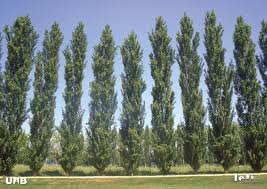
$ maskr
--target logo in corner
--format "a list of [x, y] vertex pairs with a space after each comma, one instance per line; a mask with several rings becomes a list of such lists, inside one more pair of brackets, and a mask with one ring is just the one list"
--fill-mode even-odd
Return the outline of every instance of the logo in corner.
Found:
[[5, 183], [9, 185], [14, 184], [18, 184], [23, 185], [27, 184], [27, 179], [24, 177], [6, 177]]

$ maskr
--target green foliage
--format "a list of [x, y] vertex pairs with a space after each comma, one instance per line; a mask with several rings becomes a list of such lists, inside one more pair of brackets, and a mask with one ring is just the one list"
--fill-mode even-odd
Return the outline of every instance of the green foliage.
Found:
[[[5, 103], [4, 94], [4, 76], [2, 71], [2, 67], [0, 63], [0, 125], [4, 124], [3, 119], [4, 107]], [[3, 38], [1, 32], [0, 35], [0, 62], [1, 64], [2, 53], [3, 55], [2, 48], [2, 42]], [[1, 145], [1, 141], [2, 137], [0, 137], [0, 143]], [[1, 171], [1, 167], [0, 169]]]
[[206, 53], [204, 56], [207, 63], [207, 71], [205, 76], [208, 89], [208, 94], [209, 96], [208, 101], [209, 119], [212, 125], [212, 130], [213, 140], [211, 145], [214, 149], [212, 150], [218, 163], [222, 164], [226, 172], [238, 160], [238, 156], [240, 152], [240, 147], [237, 145], [241, 143], [240, 142], [239, 135], [234, 134], [234, 128], [232, 128], [233, 111], [231, 105], [232, 101], [234, 72], [232, 66], [227, 68], [224, 61], [225, 50], [222, 46], [222, 41], [223, 29], [221, 25], [216, 25], [216, 18], [215, 13], [213, 10], [211, 13], [207, 13], [205, 21], [205, 39], [204, 43], [206, 48]]
[[27, 107], [26, 103], [27, 93], [29, 89], [29, 79], [28, 79], [33, 63], [34, 50], [36, 45], [38, 36], [36, 33], [28, 16], [17, 17], [12, 27], [5, 26], [4, 31], [6, 35], [7, 45], [7, 59], [5, 67], [4, 80], [4, 106], [2, 110], [2, 115], [3, 121], [0, 125], [0, 151], [1, 157], [0, 161], [1, 173], [5, 175], [10, 175], [13, 167], [16, 163], [17, 155], [19, 148], [18, 139], [22, 132], [21, 126], [27, 118]]
[[117, 107], [117, 95], [115, 91], [115, 82], [116, 80], [113, 69], [114, 61], [116, 50], [115, 44], [110, 26], [106, 25], [102, 33], [101, 38], [99, 44], [95, 46], [93, 56], [93, 60], [92, 67], [94, 75], [94, 80], [90, 84], [90, 93], [91, 101], [89, 105], [90, 109], [89, 127], [87, 131], [88, 137], [89, 146], [88, 150], [90, 163], [96, 168], [99, 174], [103, 174], [105, 168], [109, 165], [111, 156], [112, 148], [112, 141], [113, 139], [111, 133], [112, 126], [114, 123], [114, 114]]
[[235, 91], [237, 95], [237, 102], [236, 107], [238, 116], [238, 120], [240, 125], [244, 131], [244, 142], [247, 160], [250, 164], [253, 170], [257, 172], [261, 170], [264, 165], [264, 158], [266, 153], [267, 137], [266, 126], [264, 126], [262, 118], [262, 113], [260, 91], [260, 85], [257, 79], [256, 65], [255, 54], [255, 46], [251, 38], [251, 27], [245, 23], [242, 17], [238, 17], [233, 37], [234, 41], [234, 55], [236, 64], [235, 81]]
[[136, 35], [133, 31], [129, 35], [127, 39], [125, 39], [121, 48], [122, 61], [124, 68], [124, 72], [121, 76], [122, 84], [122, 94], [123, 96], [121, 120], [120, 118], [121, 126], [120, 132], [122, 143], [122, 149], [121, 147], [120, 152], [122, 159], [122, 165], [125, 169], [128, 175], [131, 175], [135, 173], [140, 163], [142, 156], [142, 135], [144, 124], [144, 116], [145, 110], [144, 103], [142, 100], [142, 94], [145, 90], [145, 83], [142, 77], [143, 69], [141, 63], [142, 55], [142, 51]]
[[231, 127], [232, 130], [230, 134], [224, 134], [226, 135], [220, 137], [215, 140], [213, 146], [214, 154], [216, 154], [217, 160], [223, 167], [225, 172], [226, 172], [234, 165], [238, 162], [239, 157], [240, 153], [240, 149], [241, 143], [239, 135], [239, 131], [238, 127]]
[[153, 157], [154, 161], [163, 174], [168, 174], [174, 159], [175, 152], [174, 147], [174, 133], [173, 129], [174, 119], [173, 113], [174, 103], [174, 93], [171, 88], [172, 84], [171, 80], [171, 68], [174, 62], [174, 51], [171, 47], [170, 43], [171, 39], [168, 35], [167, 31], [167, 27], [165, 22], [162, 17], [158, 17], [156, 21], [155, 31], [154, 29], [149, 35], [149, 39], [151, 43], [153, 52], [150, 54], [151, 70], [151, 75], [154, 80], [155, 84], [152, 89], [153, 102], [151, 106], [152, 116], [152, 133]]
[[59, 60], [59, 48], [62, 43], [63, 39], [58, 23], [54, 23], [51, 28], [50, 32], [46, 30], [44, 39], [43, 44], [43, 51], [38, 53], [35, 68], [35, 79], [33, 84], [34, 88], [34, 97], [31, 103], [31, 111], [33, 116], [30, 122], [30, 133], [29, 156], [29, 164], [35, 176], [39, 171], [44, 164], [49, 152], [50, 140], [52, 135], [52, 131], [54, 127], [54, 112], [56, 103], [55, 100], [56, 100], [55, 93], [57, 88]]
[[65, 66], [65, 76], [66, 86], [63, 94], [65, 102], [65, 108], [63, 112], [63, 120], [59, 129], [60, 138], [60, 142], [61, 152], [59, 161], [60, 161], [62, 167], [67, 175], [71, 174], [77, 163], [78, 158], [82, 151], [84, 142], [84, 138], [82, 132], [82, 123], [83, 111], [81, 108], [82, 85], [82, 81], [84, 77], [83, 70], [84, 72], [87, 44], [87, 39], [86, 35], [84, 31], [84, 25], [81, 23], [79, 23], [72, 35], [71, 45], [65, 49], [64, 54], [66, 63]]
[[[63, 94], [65, 103], [62, 122], [58, 130], [54, 130], [54, 119], [59, 66], [59, 51], [64, 38], [57, 23], [53, 24], [50, 31], [45, 31], [42, 49], [35, 58], [34, 53], [38, 37], [28, 16], [18, 17], [12, 26], [4, 28], [7, 44], [7, 58], [4, 69], [0, 70], [0, 174], [11, 175], [15, 163], [27, 163], [35, 176], [46, 162], [60, 163], [66, 174], [85, 174], [74, 168], [78, 165], [89, 163], [94, 166], [92, 174], [122, 175], [145, 174], [166, 174], [180, 171], [171, 165], [187, 163], [197, 172], [203, 163], [220, 163], [226, 172], [238, 161], [242, 164], [249, 163], [255, 172], [261, 171], [266, 162], [267, 154], [267, 21], [262, 21], [259, 39], [260, 55], [255, 57], [255, 45], [251, 38], [251, 27], [244, 22], [243, 17], [238, 17], [233, 37], [234, 47], [235, 69], [231, 64], [227, 66], [225, 62], [225, 51], [222, 40], [223, 30], [221, 24], [217, 24], [214, 11], [206, 14], [205, 25], [204, 43], [206, 50], [204, 56], [207, 66], [205, 80], [208, 90], [208, 109], [211, 128], [205, 127], [205, 111], [200, 83], [203, 66], [198, 51], [200, 37], [198, 32], [194, 32], [192, 20], [186, 14], [180, 21], [181, 28], [176, 37], [178, 52], [177, 60], [180, 68], [180, 78], [181, 96], [184, 118], [184, 125], [180, 125], [174, 132], [174, 93], [172, 89], [171, 77], [175, 54], [171, 46], [171, 39], [168, 35], [166, 23], [161, 17], [157, 18], [155, 28], [148, 36], [153, 50], [149, 57], [151, 73], [154, 83], [152, 90], [153, 101], [151, 105], [152, 116], [151, 129], [147, 126], [144, 131], [144, 120], [145, 108], [142, 96], [146, 87], [145, 82], [142, 77], [143, 71], [142, 61], [143, 53], [134, 31], [125, 39], [120, 49], [124, 71], [121, 76], [123, 101], [120, 122], [121, 127], [118, 134], [114, 121], [114, 116], [117, 106], [117, 95], [115, 89], [116, 78], [114, 72], [116, 48], [111, 29], [107, 24], [103, 30], [99, 44], [94, 47], [92, 68], [95, 79], [90, 83], [90, 115], [85, 143], [82, 131], [82, 123], [83, 111], [81, 107], [82, 85], [84, 74], [87, 42], [84, 26], [81, 22], [73, 33], [71, 43], [64, 51], [65, 61], [65, 75], [66, 86]], [[28, 117], [27, 96], [30, 86], [29, 75], [34, 62], [35, 66], [33, 89], [33, 98], [30, 104], [31, 115], [29, 136], [23, 132], [21, 127]], [[234, 89], [237, 97], [236, 107], [239, 124], [233, 123], [232, 97]], [[2, 36], [0, 32], [0, 61], [2, 57]], [[262, 79], [262, 85], [257, 79], [257, 65]], [[112, 170], [109, 164], [122, 166]], [[158, 168], [147, 168], [156, 164]], [[143, 164], [146, 168], [138, 168]], [[61, 168], [59, 174], [64, 174]]]
[[[2, 70], [2, 67], [0, 67], [0, 172], [2, 175], [3, 170], [2, 165], [3, 167], [2, 163], [3, 159], [2, 161], [3, 151], [1, 149], [5, 148], [4, 147], [5, 141], [5, 124], [3, 115], [4, 113], [5, 100], [4, 91], [4, 78]], [[3, 38], [1, 32], [0, 35], [0, 60], [1, 62], [2, 54], [2, 40]]]
[[[0, 126], [1, 124], [0, 129], [2, 127], [4, 123], [3, 120], [4, 107], [5, 103], [4, 94], [4, 76], [2, 70], [2, 66], [1, 66], [2, 64], [0, 64]], [[2, 40], [3, 38], [1, 32], [0, 35], [0, 63], [1, 63], [2, 53], [3, 55], [2, 48]], [[0, 139], [0, 143], [1, 145], [2, 138], [1, 136]], [[0, 157], [1, 159], [1, 155]], [[1, 167], [0, 168], [1, 171]], [[0, 165], [1, 166], [1, 163]]]
[[199, 33], [194, 33], [192, 21], [188, 16], [184, 15], [184, 16], [180, 21], [180, 25], [181, 31], [177, 33], [178, 53], [177, 61], [180, 67], [180, 78], [179, 83], [181, 88], [182, 94], [182, 103], [185, 123], [184, 136], [184, 157], [186, 162], [192, 167], [195, 173], [200, 168], [205, 152], [205, 147], [204, 145], [206, 140], [204, 130], [205, 116], [205, 112], [204, 107], [202, 104], [202, 94], [199, 88], [200, 79], [202, 72], [202, 65], [200, 57], [197, 53], [197, 49], [199, 45]]
[[260, 75], [261, 73], [262, 81], [263, 79], [265, 90], [267, 87], [267, 22], [263, 20], [261, 24], [261, 29], [259, 39], [259, 45], [262, 52], [262, 54], [261, 55], [257, 57], [257, 61], [259, 69]]
[[[266, 130], [265, 132], [267, 132], [267, 23], [266, 21], [262, 21], [262, 27], [260, 32], [259, 41], [260, 48], [263, 54], [258, 57], [257, 58], [257, 63], [263, 82], [262, 91], [262, 95], [261, 106], [263, 114], [263, 123]], [[265, 159], [267, 159], [267, 150], [266, 148], [265, 155]], [[267, 148], [267, 144], [265, 145]], [[267, 143], [267, 141], [265, 141], [266, 143]]]

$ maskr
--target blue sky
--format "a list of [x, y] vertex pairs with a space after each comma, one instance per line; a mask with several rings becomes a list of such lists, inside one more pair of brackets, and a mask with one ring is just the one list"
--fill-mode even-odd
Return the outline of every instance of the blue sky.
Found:
[[[151, 92], [153, 81], [150, 75], [150, 62], [148, 56], [151, 51], [150, 43], [148, 39], [148, 34], [154, 27], [156, 17], [162, 16], [167, 23], [169, 34], [172, 38], [172, 46], [176, 50], [175, 36], [179, 28], [179, 21], [185, 11], [193, 20], [195, 31], [200, 32], [201, 42], [199, 49], [199, 53], [202, 58], [205, 51], [203, 43], [203, 37], [205, 13], [208, 11], [215, 10], [218, 22], [222, 24], [224, 29], [223, 44], [226, 49], [226, 62], [233, 60], [233, 42], [232, 37], [237, 16], [243, 16], [246, 22], [252, 26], [252, 37], [255, 43], [257, 43], [260, 27], [260, 23], [263, 19], [267, 19], [266, 9], [267, 1], [262, 0], [256, 1], [251, 1], [237, 0], [233, 1], [205, 0], [198, 1], [194, 0], [136, 0], [132, 1], [128, 0], [71, 0], [66, 1], [60, 0], [55, 1], [51, 0], [42, 1], [30, 0], [7, 0], [1, 2], [0, 11], [0, 29], [5, 25], [11, 25], [18, 16], [29, 15], [31, 18], [34, 26], [39, 35], [39, 40], [37, 50], [41, 50], [40, 45], [43, 39], [43, 34], [45, 29], [49, 29], [52, 23], [56, 21], [60, 24], [64, 37], [64, 41], [61, 47], [59, 77], [59, 85], [56, 93], [57, 99], [57, 105], [55, 113], [55, 119], [56, 125], [59, 125], [62, 119], [62, 111], [64, 104], [62, 93], [64, 89], [64, 58], [62, 52], [69, 43], [72, 33], [78, 22], [82, 21], [85, 25], [85, 30], [88, 38], [87, 61], [86, 68], [84, 72], [85, 78], [83, 82], [83, 88], [82, 107], [85, 111], [83, 124], [86, 128], [86, 123], [89, 117], [89, 83], [93, 78], [91, 66], [93, 48], [99, 41], [100, 34], [105, 24], [109, 24], [112, 29], [116, 45], [121, 45], [123, 40], [132, 30], [136, 32], [144, 52], [143, 57], [144, 73], [143, 77], [147, 84], [147, 89], [143, 95], [146, 106], [146, 114], [145, 123], [150, 125], [151, 116], [150, 105], [152, 101]], [[180, 96], [181, 91], [178, 83], [179, 73], [178, 65], [176, 62], [173, 67], [172, 81], [176, 99], [174, 111], [175, 119], [175, 127], [183, 118]], [[118, 50], [115, 61], [115, 73], [117, 77], [116, 89], [118, 93], [118, 107], [115, 117], [115, 121], [119, 127], [118, 119], [121, 111], [121, 84], [120, 75], [123, 70], [120, 54]], [[202, 80], [200, 88], [203, 90], [203, 94], [205, 105], [207, 100], [206, 87], [202, 76]], [[4, 42], [4, 55], [1, 61], [2, 68], [6, 57], [5, 40]], [[28, 119], [22, 128], [28, 130]], [[32, 97], [32, 88], [29, 93], [28, 103]], [[259, 53], [258, 43], [256, 47], [257, 53]]]

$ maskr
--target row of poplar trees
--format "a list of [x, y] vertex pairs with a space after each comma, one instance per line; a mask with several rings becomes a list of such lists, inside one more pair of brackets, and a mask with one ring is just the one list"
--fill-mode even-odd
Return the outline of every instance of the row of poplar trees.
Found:
[[[86, 63], [87, 39], [83, 24], [79, 23], [72, 35], [70, 43], [63, 52], [65, 59], [65, 81], [63, 119], [59, 127], [55, 127], [54, 116], [56, 98], [55, 93], [57, 89], [60, 47], [63, 41], [63, 35], [58, 24], [54, 23], [50, 30], [45, 31], [41, 50], [35, 55], [38, 36], [28, 16], [16, 18], [13, 26], [4, 28], [7, 44], [7, 58], [4, 71], [0, 74], [0, 174], [10, 175], [16, 162], [19, 151], [18, 139], [23, 131], [21, 127], [27, 118], [29, 110], [32, 115], [30, 119], [30, 134], [28, 148], [29, 157], [27, 162], [36, 176], [45, 163], [49, 149], [52, 134], [56, 128], [60, 137], [60, 150], [58, 154], [59, 161], [66, 174], [70, 175], [74, 169], [86, 141], [88, 159], [101, 176], [110, 162], [113, 141], [112, 128], [114, 124], [114, 116], [117, 106], [117, 95], [115, 88], [114, 60], [117, 50], [111, 29], [108, 25], [103, 28], [99, 44], [94, 47], [92, 58], [92, 67], [94, 78], [90, 85], [90, 98], [89, 109], [90, 113], [85, 141], [82, 130], [82, 123], [84, 111], [81, 107], [82, 85]], [[206, 13], [204, 41], [206, 51], [204, 57], [207, 68], [205, 72], [205, 81], [208, 91], [208, 103], [207, 107], [211, 128], [208, 143], [217, 163], [221, 164], [226, 171], [238, 161], [242, 150], [247, 161], [255, 171], [260, 172], [264, 164], [267, 148], [267, 23], [263, 20], [259, 40], [259, 44], [263, 54], [255, 57], [255, 45], [251, 38], [251, 27], [245, 23], [242, 17], [238, 16], [233, 37], [235, 65], [225, 63], [225, 51], [222, 40], [223, 32], [222, 26], [216, 23], [215, 12]], [[162, 174], [168, 174], [173, 163], [176, 147], [174, 136], [174, 116], [173, 111], [175, 100], [171, 79], [172, 65], [178, 61], [180, 73], [179, 83], [181, 88], [181, 96], [184, 118], [184, 123], [182, 135], [184, 156], [185, 161], [197, 172], [203, 162], [207, 144], [205, 129], [205, 121], [206, 109], [203, 104], [203, 98], [200, 86], [200, 81], [203, 70], [203, 62], [198, 52], [200, 37], [199, 33], [194, 31], [192, 19], [185, 14], [180, 21], [179, 31], [176, 36], [177, 54], [171, 46], [171, 39], [168, 33], [166, 23], [161, 17], [157, 18], [155, 27], [149, 35], [152, 48], [150, 59], [151, 75], [154, 81], [152, 92], [153, 101], [151, 105], [152, 117], [151, 125], [152, 129], [152, 147], [153, 161], [158, 167]], [[142, 77], [143, 71], [142, 60], [143, 52], [135, 33], [131, 32], [119, 49], [121, 54], [124, 71], [121, 75], [123, 100], [119, 131], [121, 143], [119, 150], [121, 157], [121, 164], [129, 176], [135, 174], [142, 159], [143, 148], [141, 143], [144, 127], [145, 106], [142, 95], [146, 88], [146, 84]], [[34, 96], [30, 103], [30, 110], [27, 109], [27, 93], [30, 87], [29, 77], [33, 64], [35, 65], [33, 88]], [[239, 123], [243, 134], [241, 137], [237, 126], [233, 125], [234, 109], [232, 105], [232, 98], [234, 90], [237, 97], [236, 109]], [[263, 85], [257, 80], [257, 66], [262, 77]], [[0, 56], [2, 52], [0, 47]]]

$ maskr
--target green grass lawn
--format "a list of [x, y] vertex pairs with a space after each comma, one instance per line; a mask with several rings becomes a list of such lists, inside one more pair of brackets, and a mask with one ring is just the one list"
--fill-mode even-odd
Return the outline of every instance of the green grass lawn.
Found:
[[[58, 178], [47, 179], [43, 178], [39, 179], [35, 178], [28, 178], [28, 185], [6, 185], [3, 178], [0, 181], [0, 189], [123, 189], [127, 188], [134, 189], [188, 189], [250, 189], [254, 188], [257, 189], [267, 189], [267, 175], [262, 175], [260, 176], [255, 176], [255, 180], [253, 181], [243, 183], [235, 182], [234, 183], [233, 176], [200, 177], [189, 177], [169, 178], [165, 177], [153, 178], [81, 178], [72, 179]], [[60, 166], [44, 166], [39, 174], [42, 176], [65, 176], [64, 172]], [[77, 166], [72, 175], [75, 176], [92, 176], [96, 175], [96, 171], [93, 167], [85, 166]], [[211, 165], [203, 165], [199, 171], [199, 174], [214, 174], [223, 173], [223, 169], [221, 166]], [[170, 174], [174, 175], [185, 174], [192, 174], [193, 172], [189, 165], [185, 165], [172, 167]], [[22, 165], [16, 165], [13, 171], [13, 176], [31, 176], [31, 172], [28, 166]], [[158, 169], [154, 167], [140, 167], [138, 171], [138, 175], [159, 175], [160, 173]], [[109, 175], [113, 176], [120, 175], [125, 175], [124, 170], [120, 167], [109, 166], [105, 171], [105, 175]], [[231, 173], [245, 173], [252, 172], [250, 166], [234, 166], [228, 171]], [[262, 172], [267, 172], [267, 166], [265, 166]]]
[[65, 179], [61, 178], [57, 179], [28, 179], [28, 185], [8, 185], [4, 184], [4, 179], [1, 180], [0, 189], [65, 189], [123, 189], [127, 188], [132, 189], [255, 189], [267, 189], [267, 175], [262, 175], [260, 176], [255, 176], [255, 179], [256, 180], [244, 183], [234, 182], [233, 176], [227, 176], [205, 177], [196, 177], [166, 178], [162, 177], [158, 178], [128, 178], [116, 179], [112, 178], [90, 179]]
[[[63, 176], [65, 175], [63, 170], [60, 166], [56, 166], [55, 165], [51, 166], [45, 166], [41, 169], [40, 174], [42, 176]], [[93, 167], [89, 166], [79, 166], [74, 169], [72, 176], [93, 176], [98, 175], [96, 171]], [[221, 166], [213, 165], [206, 165], [208, 164], [201, 166], [201, 169], [199, 170], [199, 174], [205, 173], [210, 174], [223, 173], [223, 169]], [[193, 171], [189, 165], [180, 165], [182, 166], [178, 166], [172, 167], [170, 173], [172, 175], [185, 174], [193, 174]], [[16, 165], [13, 170], [13, 175], [16, 176], [31, 176], [32, 174], [29, 167], [25, 165]], [[108, 176], [116, 176], [121, 175], [121, 176], [125, 175], [125, 172], [122, 167], [114, 166], [110, 166], [105, 170], [104, 174]], [[160, 173], [158, 168], [154, 167], [139, 167], [137, 175], [159, 175]], [[229, 173], [243, 173], [252, 172], [251, 167], [247, 165], [245, 166], [233, 166], [229, 171]], [[267, 172], [267, 166], [265, 166], [262, 171], [263, 172]]]

